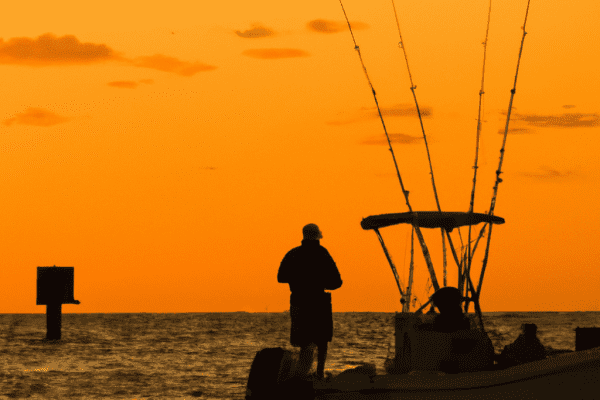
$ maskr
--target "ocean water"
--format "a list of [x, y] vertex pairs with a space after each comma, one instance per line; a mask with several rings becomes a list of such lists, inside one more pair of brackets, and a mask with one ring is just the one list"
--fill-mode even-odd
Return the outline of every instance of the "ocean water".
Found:
[[[257, 351], [266, 347], [292, 348], [289, 344], [290, 315], [283, 313], [205, 313], [161, 314], [142, 313], [138, 314], [64, 314], [61, 341], [46, 341], [45, 314], [0, 314], [0, 398], [61, 399], [243, 399], [250, 365]], [[334, 313], [334, 338], [329, 347], [326, 371], [335, 374], [365, 362], [374, 363], [382, 374], [385, 358], [394, 353], [393, 313]], [[555, 349], [575, 350], [575, 327], [600, 327], [600, 312], [534, 312], [530, 313], [484, 313], [485, 324], [497, 352], [518, 336], [520, 325], [527, 322], [537, 324], [539, 338], [545, 346]]]

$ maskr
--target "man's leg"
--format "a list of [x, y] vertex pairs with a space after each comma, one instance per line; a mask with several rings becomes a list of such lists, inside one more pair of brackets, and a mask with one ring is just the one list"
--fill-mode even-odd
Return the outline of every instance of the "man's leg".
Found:
[[298, 363], [296, 370], [295, 376], [303, 378], [307, 376], [312, 366], [313, 361], [314, 357], [314, 353], [315, 345], [312, 343], [308, 345], [301, 347]]
[[318, 354], [317, 375], [318, 379], [323, 379], [324, 377], [324, 371], [327, 354], [328, 344], [329, 343], [326, 342], [318, 344]]

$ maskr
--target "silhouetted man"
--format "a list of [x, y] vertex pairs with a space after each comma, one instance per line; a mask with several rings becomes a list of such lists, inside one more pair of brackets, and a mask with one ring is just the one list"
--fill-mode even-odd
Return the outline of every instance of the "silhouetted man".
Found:
[[332, 341], [333, 331], [333, 324], [331, 298], [331, 294], [324, 291], [338, 289], [343, 284], [336, 265], [330, 254], [319, 242], [323, 235], [316, 224], [309, 224], [303, 227], [303, 236], [302, 245], [289, 251], [282, 260], [278, 273], [278, 283], [288, 283], [291, 291], [290, 302], [291, 328], [290, 342], [293, 346], [301, 348], [298, 367], [295, 375], [303, 377], [307, 375], [312, 365], [315, 345], [318, 349], [317, 377], [323, 380], [328, 342]]
[[431, 298], [435, 306], [439, 311], [439, 315], [436, 316], [434, 324], [434, 330], [447, 333], [461, 330], [470, 329], [470, 321], [464, 314], [461, 307], [462, 296], [457, 288], [451, 287], [443, 287], [434, 293]]
[[508, 367], [546, 358], [546, 354], [545, 349], [537, 336], [537, 324], [526, 323], [528, 324], [521, 324], [522, 332], [514, 342], [506, 346], [505, 346], [498, 359], [498, 363], [503, 367]]
[[[461, 305], [463, 298], [459, 290], [454, 287], [443, 287], [435, 292], [431, 297], [432, 302], [439, 312], [435, 317], [433, 324], [419, 328], [449, 334], [453, 337], [449, 343], [449, 353], [448, 357], [440, 361], [439, 370], [448, 373], [457, 373], [490, 368], [493, 366], [494, 350], [492, 343], [486, 333], [474, 337], [470, 333], [470, 319], [464, 315]], [[467, 363], [460, 361], [460, 356], [473, 352], [472, 361]], [[463, 334], [457, 333], [463, 330]]]

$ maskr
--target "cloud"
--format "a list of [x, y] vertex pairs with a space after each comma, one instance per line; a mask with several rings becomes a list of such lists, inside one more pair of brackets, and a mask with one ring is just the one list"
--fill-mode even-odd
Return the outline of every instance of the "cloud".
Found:
[[12, 38], [7, 41], [0, 39], [0, 64], [11, 64], [37, 66], [80, 64], [85, 64], [110, 60], [114, 60], [120, 58], [114, 51], [104, 44], [82, 43], [73, 35], [67, 35], [60, 38], [48, 33], [33, 39], [24, 37], [18, 38]]
[[[415, 106], [409, 105], [398, 105], [393, 107], [382, 107], [381, 112], [383, 116], [390, 116], [395, 117], [406, 116], [419, 117]], [[431, 107], [420, 107], [421, 117], [430, 117], [432, 113]], [[372, 111], [373, 116], [378, 117], [378, 113], [375, 106], [370, 108], [364, 108]]]
[[107, 85], [112, 87], [132, 89], [137, 88], [138, 83], [151, 84], [155, 82], [151, 79], [143, 79], [136, 82], [137, 81], [116, 81], [108, 82]]
[[546, 180], [554, 179], [552, 180], [560, 179], [564, 179], [572, 177], [575, 174], [571, 171], [562, 172], [556, 169], [548, 167], [541, 167], [542, 172], [536, 173], [521, 173], [522, 176], [539, 179], [548, 179]]
[[184, 76], [192, 76], [199, 72], [210, 71], [215, 69], [218, 67], [197, 62], [187, 62], [178, 60], [177, 58], [165, 56], [160, 54], [157, 54], [152, 56], [144, 56], [138, 57], [129, 61], [133, 66], [159, 70], [159, 71], [175, 73]]
[[[415, 144], [420, 143], [423, 139], [423, 137], [417, 137], [405, 134], [399, 133], [392, 133], [389, 134], [392, 144]], [[388, 145], [388, 142], [384, 134], [372, 137], [361, 142], [362, 144], [371, 145]]]
[[[344, 21], [333, 21], [321, 19], [315, 19], [307, 23], [307, 28], [313, 32], [322, 33], [336, 33], [348, 30], [348, 24]], [[349, 22], [353, 30], [368, 29], [369, 25], [364, 23], [358, 22]]]
[[[376, 107], [363, 107], [358, 110], [355, 116], [340, 120], [332, 121], [328, 121], [327, 124], [332, 125], [343, 125], [352, 123], [361, 122], [366, 120], [377, 119], [380, 117]], [[419, 117], [415, 106], [408, 104], [400, 104], [392, 107], [381, 107], [381, 113], [383, 117]], [[426, 106], [424, 107], [420, 107], [421, 115], [422, 117], [427, 118], [432, 116], [432, 108]]]
[[600, 126], [600, 115], [596, 113], [562, 113], [564, 114], [551, 115], [529, 114], [514, 114], [514, 119], [536, 127], [551, 127], [568, 128], [591, 127]]
[[119, 88], [124, 88], [133, 89], [137, 87], [139, 83], [132, 81], [115, 81], [107, 83], [108, 86]]
[[[534, 132], [530, 129], [526, 128], [511, 128], [509, 127], [508, 133], [511, 134], [525, 134], [532, 133]], [[503, 135], [505, 130], [505, 128], [502, 128], [498, 130], [498, 133]]]
[[309, 56], [309, 53], [302, 50], [297, 49], [281, 48], [267, 48], [263, 49], [253, 49], [245, 50], [242, 54], [252, 58], [267, 59], [279, 59], [283, 58], [304, 57]]
[[266, 37], [274, 35], [274, 31], [268, 28], [258, 25], [253, 25], [253, 28], [242, 32], [238, 30], [235, 31], [236, 35], [243, 38], [259, 38]]
[[7, 127], [15, 123], [20, 124], [27, 125], [48, 127], [69, 121], [71, 119], [60, 116], [48, 110], [40, 108], [29, 108], [22, 113], [17, 113], [14, 117], [4, 120], [3, 122]]
[[121, 61], [134, 66], [174, 73], [184, 76], [192, 76], [199, 72], [214, 70], [216, 66], [195, 62], [182, 61], [175, 58], [159, 54], [128, 59], [120, 55], [104, 44], [82, 43], [74, 35], [66, 35], [62, 37], [57, 37], [49, 32], [35, 39], [23, 37], [19, 38], [12, 38], [6, 41], [0, 38], [0, 65], [17, 65], [40, 66], [86, 64], [107, 61]]

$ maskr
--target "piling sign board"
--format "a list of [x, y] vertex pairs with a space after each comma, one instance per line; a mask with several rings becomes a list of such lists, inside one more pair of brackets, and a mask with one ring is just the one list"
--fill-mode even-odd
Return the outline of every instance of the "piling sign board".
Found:
[[36, 305], [61, 304], [79, 304], [74, 298], [74, 267], [59, 267], [54, 266], [50, 267], [37, 267], [37, 296]]

